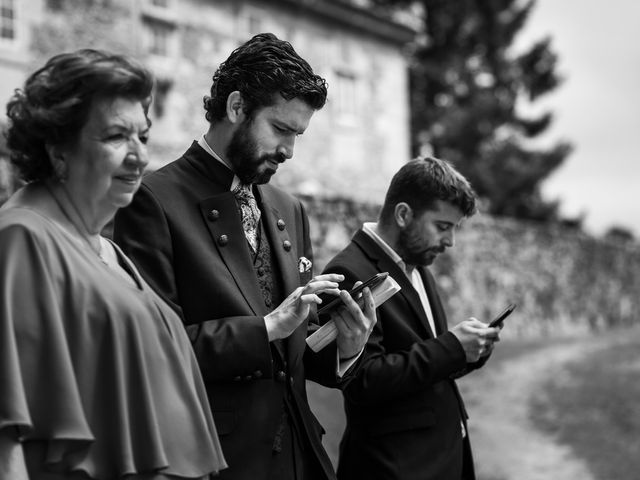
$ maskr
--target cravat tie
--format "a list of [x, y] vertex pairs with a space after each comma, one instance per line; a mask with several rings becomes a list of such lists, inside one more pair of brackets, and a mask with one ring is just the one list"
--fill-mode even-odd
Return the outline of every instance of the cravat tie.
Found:
[[239, 206], [241, 214], [244, 233], [247, 240], [254, 254], [257, 250], [258, 244], [257, 234], [260, 217], [260, 212], [255, 198], [251, 190], [251, 185], [243, 184], [239, 184], [233, 191]]

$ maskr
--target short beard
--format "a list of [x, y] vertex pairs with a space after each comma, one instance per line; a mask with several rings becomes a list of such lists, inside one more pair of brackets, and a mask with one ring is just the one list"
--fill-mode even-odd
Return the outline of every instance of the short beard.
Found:
[[260, 171], [260, 166], [271, 160], [281, 163], [285, 162], [285, 157], [281, 154], [268, 154], [258, 155], [258, 148], [250, 129], [252, 119], [245, 119], [233, 134], [230, 142], [225, 152], [227, 160], [231, 165], [235, 174], [243, 184], [263, 184], [268, 183], [275, 172], [275, 170], [268, 168]]
[[[416, 227], [412, 226], [407, 227], [407, 228], [400, 230], [397, 245], [398, 253], [406, 265], [417, 266], [427, 266], [433, 263], [433, 261], [438, 254], [443, 252], [445, 248], [437, 248], [435, 247], [426, 249], [422, 248], [422, 243], [418, 236], [414, 233]], [[426, 258], [426, 253], [432, 253], [433, 257]]]

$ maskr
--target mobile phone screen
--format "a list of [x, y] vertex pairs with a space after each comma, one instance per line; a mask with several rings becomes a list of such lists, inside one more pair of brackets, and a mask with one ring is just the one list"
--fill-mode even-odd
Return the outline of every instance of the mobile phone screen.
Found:
[[[379, 273], [366, 280], [366, 281], [350, 290], [349, 293], [352, 298], [357, 299], [357, 295], [366, 287], [373, 288], [382, 282], [388, 276], [388, 272], [382, 272], [384, 273]], [[342, 301], [339, 297], [334, 299], [327, 304], [321, 307], [317, 312], [319, 315], [327, 313], [332, 309], [344, 303]]]
[[503, 323], [503, 322], [513, 311], [516, 307], [516, 304], [511, 304], [503, 311], [489, 323], [489, 327], [496, 327]]

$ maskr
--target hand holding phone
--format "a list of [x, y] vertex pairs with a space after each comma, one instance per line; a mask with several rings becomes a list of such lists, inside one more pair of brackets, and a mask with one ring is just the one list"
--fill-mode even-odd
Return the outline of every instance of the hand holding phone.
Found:
[[488, 326], [492, 328], [497, 327], [499, 327], [509, 315], [513, 312], [516, 307], [516, 303], [512, 303], [489, 323]]
[[[382, 272], [384, 273], [379, 273], [368, 279], [356, 287], [352, 288], [349, 292], [350, 296], [355, 300], [357, 300], [360, 293], [367, 287], [371, 289], [383, 282], [388, 276], [388, 272]], [[317, 311], [318, 315], [324, 314], [337, 307], [344, 304], [339, 297], [331, 301], [327, 304], [323, 306]]]

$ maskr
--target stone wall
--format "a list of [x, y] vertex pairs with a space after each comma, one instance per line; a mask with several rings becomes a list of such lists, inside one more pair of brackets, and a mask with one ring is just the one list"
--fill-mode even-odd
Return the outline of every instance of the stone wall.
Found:
[[[640, 316], [640, 246], [636, 244], [618, 244], [591, 237], [573, 229], [487, 217], [480, 215], [469, 220], [457, 234], [455, 247], [437, 259], [431, 269], [437, 279], [447, 309], [450, 322], [455, 323], [471, 315], [487, 321], [512, 301], [519, 306], [505, 326], [502, 336], [535, 337], [553, 335], [567, 335], [638, 323]], [[301, 197], [309, 213], [315, 253], [315, 265], [318, 272], [344, 246], [364, 221], [375, 221], [380, 206], [369, 204], [361, 204], [345, 199], [324, 199]]]

